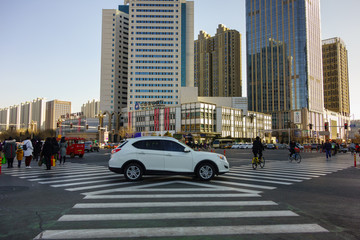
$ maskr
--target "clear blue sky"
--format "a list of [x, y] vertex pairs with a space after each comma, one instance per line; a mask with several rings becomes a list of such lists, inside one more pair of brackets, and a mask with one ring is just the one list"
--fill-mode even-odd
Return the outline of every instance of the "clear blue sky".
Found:
[[[0, 104], [0, 108], [6, 107], [35, 99], [39, 97], [44, 97], [48, 100], [58, 99], [72, 101], [72, 112], [80, 111], [81, 104], [94, 98], [99, 99], [100, 83], [101, 29], [102, 9], [114, 9], [125, 1], [104, 0], [0, 0]], [[322, 39], [340, 37], [345, 41], [349, 54], [349, 67], [351, 110], [356, 119], [360, 119], [360, 96], [357, 92], [360, 87], [360, 83], [357, 78], [360, 74], [360, 69], [357, 65], [360, 60], [360, 34], [356, 27], [360, 20], [359, 8], [360, 10], [360, 1], [354, 0], [321, 0]], [[243, 76], [243, 96], [246, 96], [245, 59], [245, 0], [195, 0], [195, 39], [201, 29], [212, 35], [215, 34], [217, 26], [221, 23], [232, 29], [236, 29], [242, 34]]]

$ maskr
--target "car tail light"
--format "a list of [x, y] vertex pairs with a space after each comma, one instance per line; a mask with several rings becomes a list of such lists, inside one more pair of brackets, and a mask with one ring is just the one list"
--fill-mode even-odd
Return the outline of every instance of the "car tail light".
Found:
[[115, 148], [117, 149], [113, 149], [111, 152], [111, 154], [113, 154], [121, 150], [120, 148]]

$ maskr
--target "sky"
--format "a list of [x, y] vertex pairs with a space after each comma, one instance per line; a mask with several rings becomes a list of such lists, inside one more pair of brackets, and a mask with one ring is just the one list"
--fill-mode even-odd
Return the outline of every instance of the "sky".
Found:
[[[72, 113], [81, 111], [81, 105], [92, 99], [100, 99], [101, 26], [102, 16], [102, 9], [113, 9], [123, 4], [124, 0], [0, 0], [0, 109], [42, 97], [49, 101], [56, 99], [72, 102]], [[360, 119], [360, 96], [357, 92], [360, 87], [360, 83], [355, 76], [360, 76], [360, 69], [357, 65], [360, 61], [360, 45], [358, 41], [360, 37], [360, 32], [356, 30], [356, 26], [360, 21], [360, 15], [358, 11], [360, 7], [360, 0], [342, 0], [340, 5], [339, 0], [321, 0], [321, 15], [322, 39], [337, 37], [343, 38], [348, 51], [351, 119]], [[228, 28], [238, 30], [242, 35], [242, 62], [243, 96], [246, 96], [246, 55], [245, 40], [246, 35], [245, 26], [245, 0], [195, 0], [195, 23], [194, 40], [202, 29], [213, 36], [219, 24], [223, 24]]]

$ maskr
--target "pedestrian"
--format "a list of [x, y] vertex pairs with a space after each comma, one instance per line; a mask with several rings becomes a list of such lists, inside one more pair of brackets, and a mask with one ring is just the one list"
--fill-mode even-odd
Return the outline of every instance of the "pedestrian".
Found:
[[331, 156], [332, 144], [328, 141], [330, 140], [326, 140], [326, 143], [324, 145], [324, 149], [326, 153], [326, 159], [327, 161], [330, 157], [331, 160]]
[[42, 144], [41, 140], [37, 139], [34, 145], [34, 150], [33, 154], [35, 161], [38, 161], [39, 159], [42, 146]]
[[42, 149], [40, 156], [43, 161], [44, 162], [46, 166], [46, 170], [51, 170], [51, 158], [54, 152], [52, 141], [50, 137], [46, 138], [46, 139]]
[[23, 158], [24, 154], [24, 152], [21, 146], [22, 145], [19, 145], [16, 152], [16, 157], [18, 161], [18, 168], [22, 167], [21, 166], [21, 162]]
[[66, 158], [66, 150], [68, 146], [67, 142], [66, 141], [65, 137], [62, 137], [59, 144], [60, 150], [60, 158], [59, 156], [60, 162], [60, 166], [63, 160], [63, 164], [65, 164]]
[[27, 137], [26, 140], [23, 141], [23, 149], [24, 153], [25, 161], [26, 168], [31, 168], [30, 163], [31, 163], [33, 150], [34, 149], [32, 144], [30, 140], [30, 137]]
[[53, 149], [54, 153], [53, 151], [53, 156], [56, 162], [57, 159], [58, 160], [59, 151], [60, 147], [59, 149], [59, 144], [54, 136], [51, 140], [51, 141], [53, 145]]
[[13, 168], [13, 161], [16, 155], [16, 144], [15, 140], [11, 137], [9, 137], [7, 141], [6, 139], [3, 149], [4, 153], [4, 155], [8, 163], [8, 168]]

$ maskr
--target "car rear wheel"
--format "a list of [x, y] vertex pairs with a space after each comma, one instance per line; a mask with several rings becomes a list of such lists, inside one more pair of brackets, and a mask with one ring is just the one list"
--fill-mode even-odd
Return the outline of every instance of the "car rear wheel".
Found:
[[143, 174], [143, 170], [141, 166], [139, 164], [135, 163], [131, 163], [127, 165], [124, 170], [124, 175], [127, 180], [132, 181], [136, 181], [141, 179]]
[[197, 175], [201, 180], [205, 180], [206, 181], [210, 180], [214, 177], [215, 173], [215, 169], [213, 165], [209, 163], [202, 163], [197, 169]]

